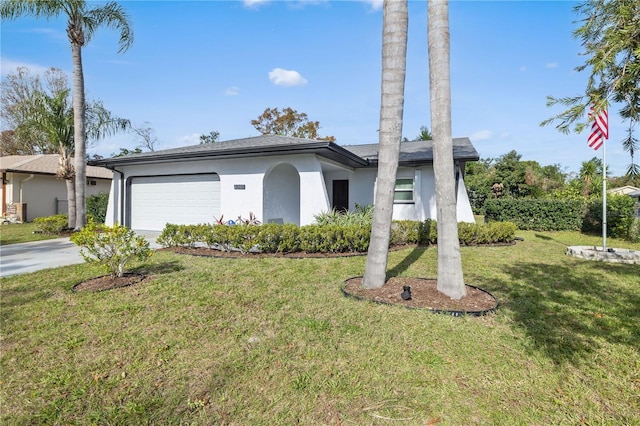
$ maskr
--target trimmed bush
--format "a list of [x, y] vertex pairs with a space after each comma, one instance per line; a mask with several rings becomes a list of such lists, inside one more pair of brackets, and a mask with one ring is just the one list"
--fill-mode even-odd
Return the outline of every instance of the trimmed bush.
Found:
[[520, 229], [543, 231], [572, 230], [580, 230], [582, 226], [583, 214], [583, 202], [578, 200], [535, 199], [530, 198], [499, 198], [495, 199], [488, 199], [485, 204], [485, 221], [490, 222], [513, 222]]
[[[607, 235], [617, 238], [628, 239], [632, 238], [635, 215], [635, 203], [632, 197], [624, 195], [607, 194]], [[593, 198], [587, 203], [582, 231], [586, 233], [602, 233], [602, 198]]]
[[[291, 224], [274, 224], [235, 226], [215, 225], [181, 225], [167, 224], [156, 242], [168, 247], [193, 247], [199, 244], [224, 251], [236, 250], [245, 253], [252, 251], [259, 251], [269, 253], [293, 253], [302, 251], [310, 253], [328, 253], [367, 252], [370, 241], [371, 227], [367, 225], [341, 226], [337, 225], [309, 225], [301, 227]], [[496, 223], [487, 224], [475, 224], [459, 223], [459, 242], [464, 245], [488, 244], [514, 241], [516, 225], [510, 222]], [[424, 245], [437, 243], [437, 227], [435, 221], [428, 220], [424, 222], [410, 221], [395, 221], [392, 225], [390, 245], [420, 244]]]
[[64, 230], [68, 229], [68, 217], [65, 213], [51, 216], [35, 218], [33, 221], [35, 225], [36, 231], [46, 234], [53, 235], [59, 234]]

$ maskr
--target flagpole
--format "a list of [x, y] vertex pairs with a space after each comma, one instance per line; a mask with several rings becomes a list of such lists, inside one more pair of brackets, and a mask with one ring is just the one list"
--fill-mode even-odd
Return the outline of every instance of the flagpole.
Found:
[[603, 216], [602, 225], [603, 251], [607, 252], [607, 204], [606, 189], [607, 185], [606, 180], [606, 142], [604, 136], [602, 139], [603, 154], [603, 158], [602, 162], [603, 168], [602, 195], [603, 199], [602, 218]]

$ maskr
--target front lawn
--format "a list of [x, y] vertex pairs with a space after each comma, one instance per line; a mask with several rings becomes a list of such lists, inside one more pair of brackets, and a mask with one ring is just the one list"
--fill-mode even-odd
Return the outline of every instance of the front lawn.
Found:
[[[462, 247], [465, 282], [491, 291], [500, 301], [498, 312], [489, 316], [458, 318], [343, 298], [340, 288], [345, 279], [362, 274], [366, 257], [319, 259], [217, 259], [157, 252], [147, 263], [133, 265], [151, 277], [135, 286], [97, 293], [71, 292], [72, 285], [103, 273], [98, 268], [79, 265], [0, 279], [1, 337], [0, 388], [1, 424], [117, 424], [354, 425], [405, 424], [415, 425], [527, 424], [640, 424], [640, 266], [592, 262], [563, 255], [567, 245], [600, 245], [600, 239], [569, 232], [520, 232], [524, 240], [511, 247]], [[401, 250], [390, 254], [389, 274], [435, 278], [436, 247]], [[611, 240], [608, 246], [640, 250], [640, 245]]]
[[0, 245], [4, 245], [51, 239], [58, 238], [61, 236], [39, 233], [35, 232], [37, 226], [33, 223], [21, 223], [17, 224], [11, 223], [13, 224], [4, 224], [0, 225]]

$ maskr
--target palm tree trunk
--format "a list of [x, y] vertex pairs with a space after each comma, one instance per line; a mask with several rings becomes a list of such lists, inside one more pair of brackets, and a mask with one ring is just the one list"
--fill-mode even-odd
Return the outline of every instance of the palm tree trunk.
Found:
[[434, 158], [434, 168], [436, 191], [438, 246], [438, 263], [437, 286], [438, 290], [453, 299], [459, 299], [466, 295], [466, 288], [464, 283], [458, 234], [457, 213], [452, 142], [451, 119], [450, 60], [450, 40], [449, 31], [448, 0], [429, 0], [428, 5], [428, 49], [430, 77], [430, 103]]
[[81, 46], [72, 42], [73, 78], [73, 100], [74, 122], [75, 174], [76, 172], [75, 184], [76, 218], [74, 228], [78, 230], [82, 229], [86, 223], [86, 155], [85, 132], [85, 105], [84, 82], [81, 51]]
[[76, 221], [76, 208], [75, 185], [75, 178], [65, 179], [65, 182], [67, 190], [68, 215], [68, 225], [69, 229], [73, 229], [75, 225]]
[[385, 0], [383, 8], [383, 38], [381, 100], [379, 142], [378, 154], [379, 158], [373, 222], [363, 281], [364, 288], [378, 288], [384, 285], [386, 278], [386, 271], [393, 207], [395, 185], [402, 134], [407, 41], [408, 23], [407, 0]]

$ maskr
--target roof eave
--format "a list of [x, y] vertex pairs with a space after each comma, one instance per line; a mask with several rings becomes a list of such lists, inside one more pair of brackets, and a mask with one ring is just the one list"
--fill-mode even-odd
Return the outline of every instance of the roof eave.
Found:
[[357, 156], [332, 142], [319, 141], [301, 145], [277, 145], [266, 147], [259, 147], [243, 148], [215, 151], [180, 152], [172, 154], [164, 154], [139, 156], [119, 157], [89, 161], [89, 164], [95, 166], [115, 167], [121, 165], [131, 165], [149, 163], [159, 163], [177, 160], [196, 159], [204, 159], [208, 158], [221, 159], [242, 158], [256, 156], [274, 156], [276, 155], [306, 153], [316, 154], [353, 167], [367, 165], [368, 161]]

